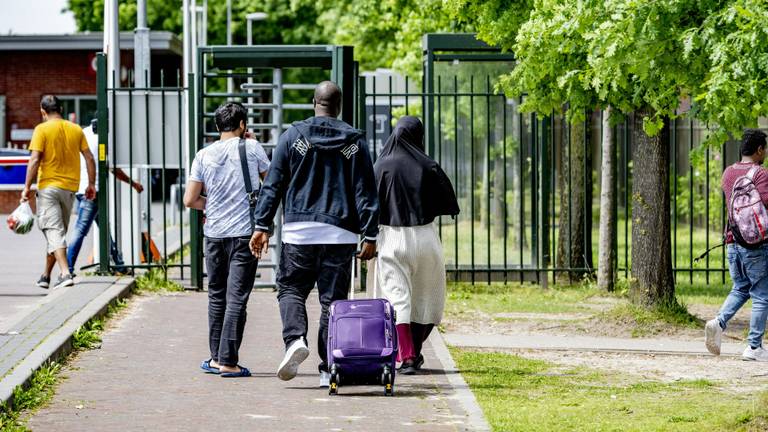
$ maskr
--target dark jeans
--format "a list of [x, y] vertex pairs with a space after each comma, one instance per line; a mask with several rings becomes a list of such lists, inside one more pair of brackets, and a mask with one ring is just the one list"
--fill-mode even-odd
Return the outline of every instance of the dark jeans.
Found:
[[[86, 200], [83, 194], [76, 194], [76, 198], [78, 203], [77, 218], [72, 238], [68, 245], [67, 252], [67, 256], [70, 274], [74, 274], [74, 267], [83, 242], [95, 220], [98, 225], [98, 202], [95, 200]], [[119, 272], [125, 272], [124, 262], [122, 255], [118, 249], [110, 233], [109, 237], [110, 243], [110, 255], [115, 265], [114, 269]]]
[[205, 238], [205, 254], [208, 278], [209, 316], [209, 344], [212, 359], [222, 365], [233, 366], [238, 364], [238, 353], [242, 340], [247, 315], [246, 310], [248, 299], [253, 288], [258, 262], [249, 249], [249, 237], [236, 237], [234, 238]]
[[296, 339], [307, 336], [308, 328], [306, 301], [313, 287], [317, 285], [321, 307], [317, 346], [321, 361], [320, 370], [326, 370], [328, 321], [330, 304], [336, 300], [346, 299], [350, 288], [351, 268], [351, 261], [356, 249], [356, 244], [324, 245], [303, 245], [283, 244], [277, 278], [278, 298], [283, 327], [283, 339], [287, 347]]

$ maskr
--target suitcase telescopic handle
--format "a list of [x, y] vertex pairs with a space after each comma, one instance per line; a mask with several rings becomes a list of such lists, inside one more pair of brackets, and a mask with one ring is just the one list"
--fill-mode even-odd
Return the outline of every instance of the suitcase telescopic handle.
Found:
[[350, 287], [349, 291], [348, 298], [352, 300], [354, 299], [354, 292], [355, 288], [354, 286], [355, 276], [356, 264], [356, 260], [357, 254], [360, 252], [355, 252], [352, 257], [351, 262], [350, 283]]

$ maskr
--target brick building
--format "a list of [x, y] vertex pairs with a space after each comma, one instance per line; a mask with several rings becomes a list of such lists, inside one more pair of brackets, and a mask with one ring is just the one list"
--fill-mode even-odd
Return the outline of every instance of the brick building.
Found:
[[[96, 114], [96, 85], [95, 54], [102, 50], [103, 42], [102, 32], [68, 35], [20, 35], [0, 36], [0, 148], [26, 149], [35, 126], [40, 122], [39, 102], [43, 94], [56, 94], [63, 101], [65, 118], [86, 126]], [[182, 41], [171, 32], [152, 32], [150, 38], [152, 76], [151, 85], [160, 86], [162, 69], [164, 72], [164, 85], [177, 86], [177, 75], [182, 63]], [[130, 86], [133, 63], [133, 32], [122, 32], [120, 36], [121, 58], [121, 86]], [[6, 183], [0, 185], [0, 214], [9, 212], [14, 208], [22, 185]], [[0, 154], [0, 170], [11, 170], [10, 162], [4, 166]], [[18, 164], [18, 156], [6, 160], [15, 160]], [[0, 175], [0, 179], [11, 177]]]

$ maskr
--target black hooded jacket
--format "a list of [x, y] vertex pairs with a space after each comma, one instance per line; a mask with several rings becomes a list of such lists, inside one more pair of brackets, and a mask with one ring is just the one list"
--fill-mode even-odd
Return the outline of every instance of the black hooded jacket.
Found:
[[278, 206], [282, 201], [286, 223], [309, 221], [330, 224], [358, 234], [363, 234], [367, 240], [375, 240], [378, 233], [378, 217], [379, 207], [372, 164], [363, 131], [353, 128], [341, 120], [328, 117], [312, 117], [304, 121], [296, 122], [281, 135], [274, 151], [269, 171], [260, 192], [255, 217], [256, 230], [265, 231], [277, 212]]

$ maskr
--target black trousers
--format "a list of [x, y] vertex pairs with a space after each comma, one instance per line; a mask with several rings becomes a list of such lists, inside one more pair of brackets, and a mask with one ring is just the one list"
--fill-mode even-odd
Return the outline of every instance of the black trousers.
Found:
[[321, 310], [317, 343], [318, 353], [321, 359], [320, 370], [327, 370], [327, 343], [329, 308], [333, 301], [347, 298], [350, 286], [351, 270], [351, 261], [356, 249], [356, 244], [322, 245], [305, 245], [283, 244], [277, 276], [278, 300], [283, 326], [283, 339], [287, 347], [295, 340], [302, 337], [306, 339], [308, 328], [306, 301], [313, 287], [317, 285]]
[[209, 325], [209, 341], [211, 358], [222, 365], [231, 366], [237, 365], [239, 360], [238, 352], [242, 342], [247, 313], [246, 309], [248, 300], [253, 287], [258, 263], [249, 248], [250, 237], [235, 237], [233, 238], [205, 238], [205, 250], [208, 279], [208, 289], [209, 305], [208, 309]]

